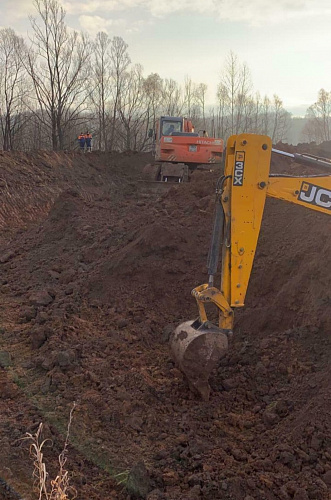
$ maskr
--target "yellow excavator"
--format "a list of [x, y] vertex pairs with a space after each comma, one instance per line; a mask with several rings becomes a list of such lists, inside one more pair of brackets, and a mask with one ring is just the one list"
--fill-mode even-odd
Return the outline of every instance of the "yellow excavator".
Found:
[[[216, 205], [214, 226], [208, 260], [208, 283], [199, 286], [191, 292], [197, 302], [199, 315], [197, 319], [185, 322], [178, 326], [171, 336], [170, 342], [174, 360], [187, 379], [190, 389], [201, 396], [203, 400], [208, 400], [210, 395], [209, 376], [220, 360], [226, 353], [233, 330], [235, 308], [243, 307], [252, 268], [264, 210], [266, 196], [280, 199], [331, 215], [331, 175], [324, 174], [301, 176], [282, 175], [270, 173], [271, 153], [284, 154], [303, 164], [324, 169], [331, 170], [331, 160], [310, 155], [292, 154], [272, 149], [271, 139], [266, 136], [251, 134], [241, 134], [228, 138], [224, 174], [218, 182], [216, 190]], [[217, 307], [219, 316], [218, 326], [208, 321], [205, 304], [213, 304]], [[221, 253], [221, 280], [219, 290], [214, 284]]]

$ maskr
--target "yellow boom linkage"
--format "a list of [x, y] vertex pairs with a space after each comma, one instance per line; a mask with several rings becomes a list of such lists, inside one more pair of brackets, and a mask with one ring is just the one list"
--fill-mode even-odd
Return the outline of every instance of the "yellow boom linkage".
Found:
[[[209, 280], [207, 284], [200, 285], [191, 292], [198, 304], [199, 316], [197, 320], [185, 322], [177, 327], [171, 338], [171, 347], [175, 361], [187, 378], [191, 389], [200, 394], [205, 401], [209, 398], [210, 390], [208, 379], [212, 370], [227, 351], [229, 334], [233, 331], [234, 308], [243, 306], [251, 273], [262, 220], [266, 196], [282, 199], [321, 212], [331, 215], [331, 175], [319, 175], [300, 177], [269, 174], [272, 148], [271, 138], [250, 133], [229, 137], [227, 145], [227, 154], [224, 174], [218, 186], [215, 222], [208, 266]], [[206, 303], [213, 303], [219, 310], [219, 323], [218, 327], [209, 322], [205, 307]], [[216, 274], [220, 247], [222, 255], [221, 280], [220, 289], [214, 287], [214, 275]], [[310, 160], [312, 164], [322, 165], [318, 160]], [[326, 167], [331, 169], [330, 162]]]

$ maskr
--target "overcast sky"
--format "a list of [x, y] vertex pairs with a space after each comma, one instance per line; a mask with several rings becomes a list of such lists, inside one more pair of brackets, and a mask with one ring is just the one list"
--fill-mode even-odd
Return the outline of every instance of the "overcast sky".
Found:
[[[225, 59], [231, 50], [236, 53], [242, 62], [246, 62], [251, 71], [254, 89], [271, 96], [275, 93], [282, 97], [285, 108], [297, 115], [303, 115], [307, 107], [315, 101], [320, 87], [331, 91], [331, 0], [60, 0], [67, 12], [67, 24], [76, 29], [87, 31], [93, 36], [99, 31], [105, 31], [111, 36], [121, 36], [128, 44], [132, 62], [143, 64], [145, 75], [156, 71], [163, 78], [172, 78], [183, 84], [185, 75], [190, 76], [196, 83], [205, 82], [208, 86], [208, 103], [215, 102], [215, 93]], [[2, 27], [12, 27], [16, 32], [25, 36], [30, 27], [28, 15], [36, 13], [32, 0], [0, 0], [1, 12], [0, 22]]]

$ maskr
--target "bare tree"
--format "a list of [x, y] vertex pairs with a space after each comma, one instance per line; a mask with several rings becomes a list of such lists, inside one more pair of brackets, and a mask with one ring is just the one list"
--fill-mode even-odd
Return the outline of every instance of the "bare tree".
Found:
[[23, 109], [23, 100], [28, 90], [26, 74], [24, 68], [21, 63], [22, 58], [26, 56], [26, 49], [23, 38], [17, 36], [12, 28], [0, 29], [0, 116], [3, 145], [3, 150], [11, 150], [14, 146], [14, 137], [16, 131], [24, 124]]
[[231, 52], [227, 58], [223, 72], [221, 80], [222, 89], [226, 94], [225, 102], [227, 102], [229, 108], [230, 128], [230, 132], [231, 134], [235, 133], [235, 110], [237, 98], [240, 86], [240, 76], [238, 64], [238, 59], [236, 55]]
[[147, 114], [148, 120], [148, 127], [151, 120], [151, 128], [155, 131], [155, 125], [157, 117], [160, 113], [160, 111], [162, 100], [162, 87], [163, 83], [161, 77], [156, 73], [152, 73], [145, 79], [143, 84], [145, 93], [146, 94], [148, 110]]
[[265, 134], [266, 135], [270, 135], [270, 129], [271, 123], [270, 125], [271, 119], [270, 121], [271, 115], [271, 102], [268, 96], [265, 96], [262, 103], [261, 116], [261, 133]]
[[34, 34], [32, 41], [32, 49], [29, 55], [27, 69], [32, 79], [39, 109], [37, 116], [45, 126], [50, 129], [52, 145], [53, 150], [64, 149], [65, 145], [65, 135], [71, 125], [79, 123], [87, 97], [88, 66], [90, 46], [89, 42], [85, 35], [69, 30], [65, 23], [65, 11], [56, 0], [35, 0], [34, 4], [40, 17], [40, 22], [31, 16], [30, 19]]
[[243, 121], [245, 118], [245, 110], [249, 109], [246, 102], [251, 100], [250, 94], [251, 90], [251, 85], [250, 72], [248, 66], [244, 63], [240, 66], [239, 74], [240, 82], [237, 96], [236, 97], [236, 121], [235, 132], [238, 133], [242, 130], [243, 126]]
[[226, 139], [230, 135], [244, 132], [259, 133], [265, 134], [271, 136], [274, 143], [285, 138], [289, 128], [290, 118], [290, 114], [284, 109], [282, 100], [275, 94], [272, 100], [266, 95], [262, 100], [259, 92], [253, 94], [249, 68], [244, 64], [241, 65], [236, 55], [231, 52], [226, 61], [217, 91], [218, 106], [218, 110], [216, 122], [216, 128], [217, 134]]
[[221, 83], [218, 85], [217, 92], [218, 108], [217, 115], [216, 136], [218, 137], [227, 138], [229, 134], [228, 135], [229, 130], [228, 125], [228, 94], [225, 84]]
[[256, 93], [253, 99], [254, 107], [252, 121], [252, 129], [251, 129], [253, 133], [260, 133], [261, 129], [261, 109], [262, 107], [261, 96], [259, 92], [256, 92]]
[[273, 142], [275, 143], [284, 140], [286, 136], [288, 129], [290, 114], [284, 109], [282, 100], [275, 94], [273, 97], [273, 108], [272, 112], [273, 120], [273, 128], [271, 136]]
[[237, 55], [232, 52], [231, 51], [226, 60], [221, 76], [221, 80], [218, 89], [218, 96], [222, 95], [223, 109], [227, 108], [226, 113], [229, 123], [229, 134], [238, 134], [242, 129], [244, 118], [244, 114], [246, 107], [246, 101], [251, 99], [250, 93], [251, 89], [251, 84], [250, 73], [247, 65], [239, 62]]
[[111, 68], [110, 49], [112, 41], [107, 34], [103, 32], [99, 32], [96, 37], [94, 49], [93, 85], [93, 91], [91, 94], [91, 99], [97, 114], [99, 137], [99, 150], [109, 150], [109, 136], [107, 132], [107, 108], [109, 105], [109, 101], [111, 94]]
[[244, 99], [243, 103], [242, 114], [242, 118], [241, 131], [247, 131], [254, 132], [254, 128], [255, 114], [256, 103], [253, 97], [249, 96], [248, 96]]
[[195, 93], [195, 98], [198, 105], [201, 110], [202, 118], [203, 122], [203, 126], [204, 130], [206, 127], [205, 106], [206, 94], [208, 86], [204, 83], [200, 83], [196, 88]]
[[143, 149], [147, 136], [147, 132], [148, 120], [146, 120], [146, 116], [148, 113], [148, 105], [146, 105], [146, 96], [144, 88], [144, 82], [141, 65], [135, 65], [127, 75], [126, 84], [119, 100], [119, 112], [122, 123], [124, 127], [124, 132], [123, 137], [124, 141], [124, 149], [129, 150], [139, 150]]
[[184, 105], [185, 113], [186, 113], [188, 117], [192, 117], [193, 111], [192, 109], [194, 105], [196, 95], [195, 94], [196, 90], [196, 86], [192, 80], [188, 75], [186, 75], [184, 81]]
[[304, 135], [317, 142], [329, 141], [331, 138], [331, 92], [321, 89], [318, 94], [318, 99], [313, 105], [309, 107], [306, 114], [307, 122], [304, 129]]
[[110, 52], [112, 81], [113, 107], [112, 128], [111, 133], [110, 148], [113, 149], [114, 147], [115, 132], [119, 101], [126, 82], [126, 71], [131, 61], [127, 50], [128, 46], [121, 37], [114, 37], [112, 41]]
[[165, 114], [169, 116], [180, 116], [183, 110], [184, 105], [181, 88], [175, 80], [171, 79], [167, 79], [164, 81], [162, 94], [163, 102], [163, 106]]

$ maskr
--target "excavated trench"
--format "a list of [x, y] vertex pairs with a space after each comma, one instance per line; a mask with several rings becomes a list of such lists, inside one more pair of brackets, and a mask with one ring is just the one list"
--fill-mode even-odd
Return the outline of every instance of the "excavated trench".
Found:
[[[214, 203], [214, 188], [219, 172], [194, 172], [190, 183], [172, 187], [165, 192], [143, 190], [140, 183], [143, 166], [151, 160], [148, 155], [62, 154], [41, 153], [29, 155], [11, 153], [1, 156], [0, 173], [2, 200], [0, 208], [0, 378], [0, 476], [26, 500], [33, 499], [32, 466], [27, 443], [22, 439], [27, 431], [33, 434], [42, 420], [51, 445], [44, 450], [50, 477], [55, 477], [73, 401], [77, 403], [70, 432], [67, 468], [80, 500], [145, 498], [149, 500], [240, 499], [322, 500], [331, 498], [331, 401], [330, 390], [331, 318], [330, 217], [274, 200], [268, 200], [245, 309], [237, 313], [235, 333], [228, 353], [211, 379], [212, 394], [209, 402], [202, 402], [193, 395], [169, 356], [168, 339], [174, 325], [197, 316], [196, 306], [189, 291], [204, 282]], [[301, 169], [277, 159], [272, 164], [273, 171], [300, 173]]]

